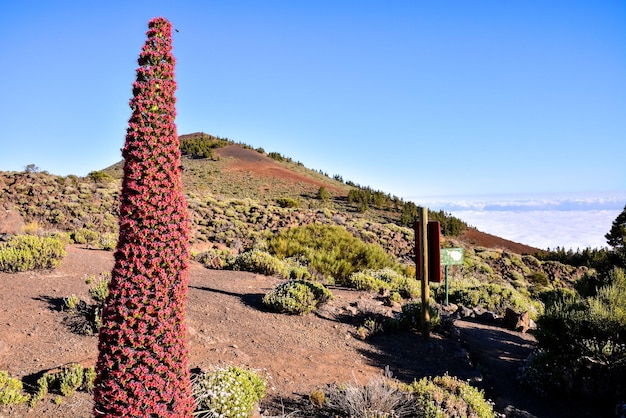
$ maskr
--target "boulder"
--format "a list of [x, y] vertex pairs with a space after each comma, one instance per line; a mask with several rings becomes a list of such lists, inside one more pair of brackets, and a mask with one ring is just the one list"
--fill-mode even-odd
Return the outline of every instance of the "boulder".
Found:
[[522, 313], [518, 313], [511, 309], [507, 307], [503, 321], [503, 324], [506, 328], [517, 331], [521, 331], [522, 333], [526, 333], [531, 327], [531, 322], [529, 311], [526, 311]]
[[0, 235], [14, 235], [22, 233], [25, 223], [20, 213], [13, 209], [0, 209]]

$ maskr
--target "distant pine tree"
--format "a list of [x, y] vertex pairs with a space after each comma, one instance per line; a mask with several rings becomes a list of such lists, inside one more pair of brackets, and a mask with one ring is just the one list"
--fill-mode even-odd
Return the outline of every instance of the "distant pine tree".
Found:
[[99, 417], [190, 417], [194, 409], [187, 359], [186, 330], [184, 321], [187, 290], [189, 223], [180, 172], [180, 151], [175, 122], [175, 103], [174, 58], [172, 54], [171, 24], [165, 18], [155, 18], [149, 22], [146, 42], [139, 57], [131, 103], [132, 115], [129, 122], [123, 154], [125, 161], [120, 207], [119, 238], [108, 296], [103, 314], [98, 347], [97, 375], [94, 391], [94, 416]]

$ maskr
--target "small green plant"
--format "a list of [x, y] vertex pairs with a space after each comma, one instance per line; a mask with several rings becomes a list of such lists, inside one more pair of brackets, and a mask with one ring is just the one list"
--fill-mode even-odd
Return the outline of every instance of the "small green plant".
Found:
[[285, 278], [289, 277], [289, 272], [282, 261], [267, 252], [255, 249], [241, 253], [237, 256], [229, 267], [230, 267], [234, 270], [247, 271], [271, 276], [273, 275]]
[[84, 375], [82, 389], [83, 389], [89, 393], [92, 393], [94, 388], [96, 375], [95, 369], [94, 365], [90, 367], [84, 368]]
[[194, 416], [205, 418], [213, 417], [234, 418], [247, 418], [251, 416], [255, 405], [266, 395], [266, 382], [256, 372], [238, 367], [232, 366], [225, 369], [221, 368], [197, 376], [193, 381], [193, 393], [196, 405]]
[[325, 399], [325, 393], [322, 391], [318, 389], [314, 389], [309, 395], [309, 401], [314, 405], [320, 407], [322, 407], [324, 403]]
[[[421, 302], [409, 302], [401, 306], [402, 310], [399, 321], [402, 326], [411, 329], [421, 329], [422, 306]], [[440, 318], [438, 310], [431, 305], [429, 308], [430, 320], [431, 328], [440, 324]]]
[[55, 376], [52, 374], [46, 373], [38, 379], [36, 385], [36, 389], [37, 387], [35, 394], [31, 398], [29, 403], [31, 407], [35, 407], [39, 401], [43, 399], [49, 392], [50, 386], [55, 380]]
[[291, 198], [286, 197], [277, 199], [276, 203], [282, 208], [297, 208], [301, 205], [300, 204], [299, 200]]
[[18, 404], [23, 403], [28, 401], [29, 397], [22, 392], [22, 383], [20, 380], [10, 377], [8, 371], [0, 371], [0, 405]]
[[100, 278], [89, 290], [90, 295], [93, 300], [99, 303], [103, 303], [106, 299], [109, 293], [110, 272], [101, 274]]
[[420, 284], [417, 280], [401, 274], [390, 268], [377, 269], [379, 270], [368, 269], [351, 274], [348, 278], [347, 283], [359, 290], [368, 290], [382, 293], [385, 291], [392, 291], [398, 295], [393, 297], [415, 298], [421, 295]]
[[81, 301], [79, 297], [74, 294], [72, 294], [72, 295], [63, 299], [64, 305], [70, 312], [74, 312], [78, 307]]
[[312, 311], [317, 307], [333, 297], [332, 293], [325, 287], [322, 284], [304, 280], [290, 280], [279, 285], [272, 291], [263, 297], [263, 303], [270, 309], [277, 312], [287, 313], [291, 314], [304, 315]]
[[407, 389], [413, 394], [420, 417], [430, 418], [449, 417], [459, 417], [494, 418], [493, 405], [484, 398], [483, 392], [473, 387], [468, 383], [457, 378], [447, 375], [430, 378], [423, 378], [408, 385]]
[[70, 237], [74, 243], [79, 244], [85, 244], [96, 245], [98, 241], [99, 237], [98, 232], [92, 230], [87, 228], [81, 228], [70, 233]]
[[83, 385], [84, 373], [84, 368], [79, 364], [74, 363], [67, 366], [62, 369], [58, 376], [58, 381], [59, 389], [62, 395], [67, 397], [71, 395]]
[[36, 392], [30, 399], [30, 406], [35, 407], [39, 401], [52, 392], [57, 394], [53, 401], [56, 404], [60, 404], [63, 397], [71, 396], [74, 392], [79, 390], [92, 393], [96, 374], [95, 367], [84, 367], [77, 363], [71, 363], [54, 372], [47, 372], [38, 379], [36, 385]]
[[325, 186], [320, 186], [317, 193], [317, 198], [325, 202], [329, 201], [332, 197], [331, 193], [328, 190]]

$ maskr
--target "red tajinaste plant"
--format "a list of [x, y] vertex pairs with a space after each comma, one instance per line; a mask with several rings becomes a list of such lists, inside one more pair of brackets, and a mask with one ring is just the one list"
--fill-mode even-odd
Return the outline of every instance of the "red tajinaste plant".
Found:
[[187, 285], [189, 222], [181, 179], [179, 142], [175, 124], [175, 101], [174, 58], [172, 54], [171, 23], [162, 17], [149, 21], [146, 42], [140, 54], [130, 105], [132, 112], [122, 153], [125, 160], [120, 207], [119, 236], [110, 286], [110, 293], [104, 308], [98, 346], [99, 352], [94, 393], [94, 413], [96, 417], [190, 417], [194, 408], [187, 359], [185, 316]]

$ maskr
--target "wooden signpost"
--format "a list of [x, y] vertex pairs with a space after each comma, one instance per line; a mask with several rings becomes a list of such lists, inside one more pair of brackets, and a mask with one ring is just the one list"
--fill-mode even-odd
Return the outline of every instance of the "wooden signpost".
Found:
[[431, 325], [430, 321], [429, 304], [429, 281], [440, 282], [441, 278], [440, 245], [440, 225], [438, 221], [428, 221], [428, 209], [420, 206], [419, 220], [414, 223], [415, 236], [415, 250], [416, 274], [418, 279], [421, 280], [421, 299], [422, 303], [421, 314], [421, 324], [422, 334], [425, 340], [429, 339]]

